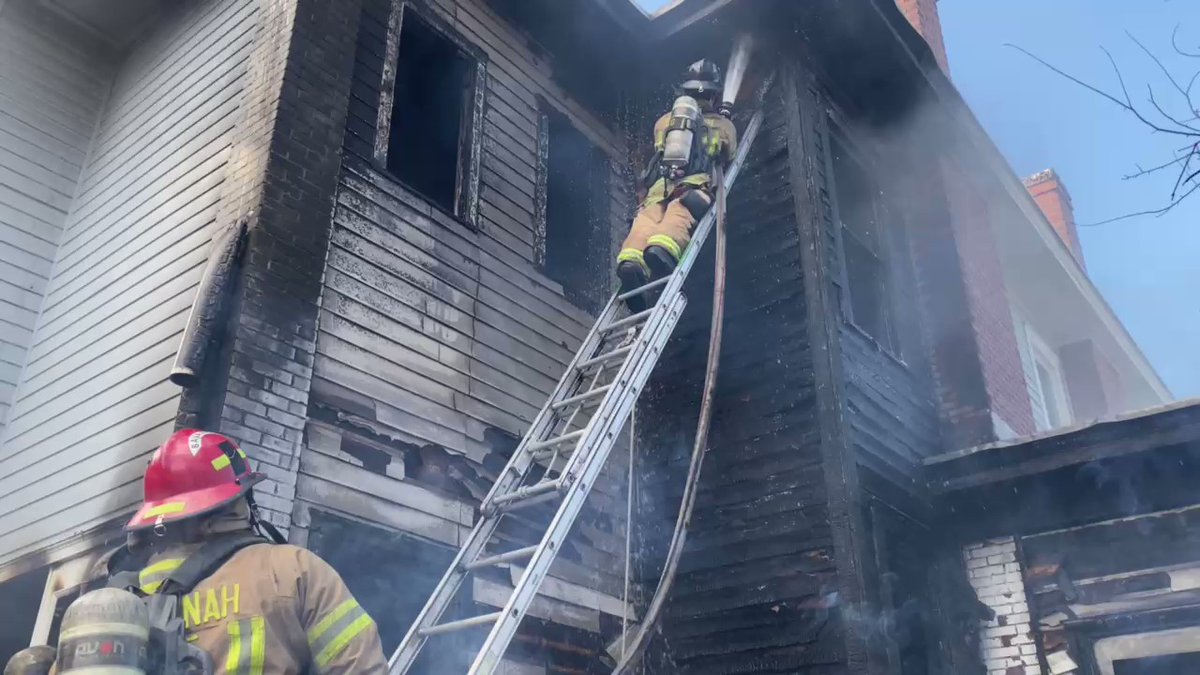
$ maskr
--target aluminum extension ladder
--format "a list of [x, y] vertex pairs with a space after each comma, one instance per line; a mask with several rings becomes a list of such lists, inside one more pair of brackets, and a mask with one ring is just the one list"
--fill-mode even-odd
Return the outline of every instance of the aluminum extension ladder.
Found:
[[[480, 507], [480, 518], [388, 664], [390, 675], [406, 674], [429, 637], [491, 624], [492, 628], [470, 668], [470, 674], [489, 675], [495, 671], [599, 475], [633, 407], [686, 305], [682, 286], [715, 222], [715, 207], [702, 218], [676, 270], [670, 276], [611, 298], [553, 391]], [[440, 623], [468, 575], [481, 569], [524, 560], [529, 561], [502, 611]], [[486, 551], [503, 516], [512, 511], [561, 498], [561, 503], [539, 544], [498, 553]], [[759, 109], [747, 125], [720, 190], [732, 187], [760, 128], [763, 114]], [[634, 296], [652, 293], [662, 288], [653, 308], [621, 318], [623, 301]], [[589, 417], [584, 411], [595, 406]]]

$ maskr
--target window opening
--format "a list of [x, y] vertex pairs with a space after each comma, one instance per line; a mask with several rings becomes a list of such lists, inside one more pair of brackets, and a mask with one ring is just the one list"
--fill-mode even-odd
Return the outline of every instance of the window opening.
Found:
[[476, 66], [474, 59], [449, 38], [407, 7], [401, 24], [386, 166], [389, 173], [445, 210], [457, 216], [462, 215], [462, 187], [469, 162]]
[[832, 133], [830, 142], [836, 209], [849, 298], [848, 314], [851, 321], [891, 353], [898, 355], [898, 344], [891, 310], [890, 293], [884, 244], [885, 240], [880, 231], [878, 196], [879, 192], [864, 167], [847, 149], [845, 143]]

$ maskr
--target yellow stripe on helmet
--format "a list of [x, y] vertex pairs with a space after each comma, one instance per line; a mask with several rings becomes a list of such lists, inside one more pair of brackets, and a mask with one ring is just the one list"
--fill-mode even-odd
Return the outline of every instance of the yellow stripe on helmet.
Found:
[[143, 515], [142, 520], [148, 520], [163, 515], [178, 513], [183, 512], [186, 508], [186, 503], [182, 501], [170, 502], [158, 505], [147, 510]]

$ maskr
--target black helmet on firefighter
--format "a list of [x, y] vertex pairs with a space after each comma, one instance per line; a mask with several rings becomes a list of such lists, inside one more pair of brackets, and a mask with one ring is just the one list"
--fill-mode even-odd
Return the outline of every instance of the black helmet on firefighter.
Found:
[[698, 99], [712, 101], [718, 96], [722, 86], [720, 69], [714, 61], [707, 59], [702, 59], [691, 64], [687, 69], [679, 86], [680, 93], [689, 95]]

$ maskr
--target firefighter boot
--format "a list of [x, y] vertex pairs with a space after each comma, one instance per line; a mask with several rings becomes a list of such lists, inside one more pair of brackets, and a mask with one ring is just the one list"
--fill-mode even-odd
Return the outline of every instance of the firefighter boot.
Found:
[[[617, 267], [617, 276], [620, 283], [618, 293], [625, 293], [641, 287], [648, 283], [648, 276], [643, 266], [631, 260], [626, 260], [619, 263]], [[647, 305], [646, 293], [630, 296], [625, 301], [626, 305], [633, 314], [645, 310]]]
[[651, 279], [656, 280], [661, 279], [673, 273], [677, 265], [677, 260], [675, 256], [663, 246], [653, 244], [644, 249], [644, 257], [646, 264], [650, 270]]
[[[662, 279], [673, 273], [677, 265], [676, 258], [664, 247], [652, 244], [644, 250], [644, 258], [649, 269], [652, 281]], [[652, 306], [657, 303], [663, 287], [659, 286], [648, 293], [648, 303]]]

